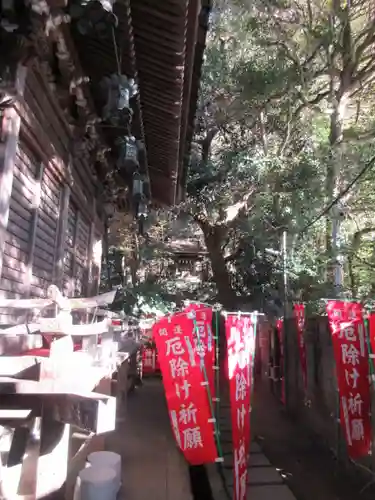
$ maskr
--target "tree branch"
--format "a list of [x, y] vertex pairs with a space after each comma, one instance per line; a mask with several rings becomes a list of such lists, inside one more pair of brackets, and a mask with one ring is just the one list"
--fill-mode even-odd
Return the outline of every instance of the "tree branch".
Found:
[[[360, 64], [362, 56], [365, 51], [368, 47], [374, 43], [375, 39], [375, 24], [372, 20], [367, 29], [363, 30], [358, 36], [355, 41], [355, 45], [357, 45], [355, 52], [355, 56], [354, 58], [356, 62], [356, 68]], [[363, 39], [361, 43], [358, 42]]]
[[305, 108], [317, 105], [318, 104], [325, 99], [330, 96], [330, 90], [327, 90], [327, 91], [319, 93], [315, 98], [309, 101], [304, 101], [296, 110], [293, 114], [293, 119], [297, 118], [299, 115]]

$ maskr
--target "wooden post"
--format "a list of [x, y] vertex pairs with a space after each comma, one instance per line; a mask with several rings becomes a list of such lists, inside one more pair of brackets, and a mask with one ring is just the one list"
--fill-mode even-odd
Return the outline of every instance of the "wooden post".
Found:
[[54, 278], [54, 282], [61, 290], [63, 283], [63, 265], [65, 248], [66, 236], [68, 224], [69, 209], [70, 191], [70, 187], [66, 184], [63, 189], [61, 194], [61, 198], [59, 218], [59, 223], [57, 245], [55, 260]]
[[[1, 144], [0, 157], [0, 277], [2, 271], [3, 255], [6, 238], [7, 228], [9, 216], [9, 210], [13, 181], [14, 165], [16, 158], [21, 120], [20, 116], [15, 108], [12, 107], [5, 110], [2, 127], [5, 137], [5, 143]], [[22, 96], [24, 92], [27, 72], [27, 68], [19, 63], [16, 73], [15, 82], [16, 91], [18, 96]]]
[[96, 201], [97, 200], [93, 199], [92, 210], [92, 221], [90, 227], [90, 231], [89, 246], [88, 250], [86, 270], [85, 283], [86, 292], [87, 296], [95, 295], [94, 285], [93, 278], [93, 264], [94, 266], [93, 260], [94, 254], [95, 236], [95, 223], [96, 205]]
[[34, 257], [35, 245], [37, 229], [39, 214], [40, 203], [41, 199], [41, 187], [44, 171], [44, 164], [40, 163], [37, 170], [35, 182], [35, 187], [33, 200], [33, 204], [31, 208], [32, 214], [29, 244], [29, 249], [27, 257], [26, 267], [25, 288], [25, 297], [30, 296], [32, 276], [32, 269]]
[[75, 296], [75, 282], [77, 271], [77, 258], [78, 236], [80, 227], [80, 223], [82, 218], [81, 212], [77, 209], [76, 216], [76, 224], [74, 230], [73, 251], [72, 274], [72, 275], [69, 281], [69, 292], [72, 292], [72, 296]]
[[99, 238], [97, 233], [95, 233], [95, 237], [94, 241], [95, 247], [95, 260], [96, 260], [95, 264], [97, 276], [93, 281], [93, 285], [92, 294], [95, 295], [99, 293], [100, 279], [101, 275], [102, 255], [102, 238]]

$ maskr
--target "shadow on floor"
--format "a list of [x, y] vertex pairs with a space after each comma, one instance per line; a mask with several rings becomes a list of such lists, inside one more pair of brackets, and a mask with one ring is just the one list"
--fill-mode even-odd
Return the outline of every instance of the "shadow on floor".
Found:
[[192, 500], [188, 468], [184, 459], [176, 447], [170, 426], [162, 382], [154, 379], [146, 379], [143, 386], [130, 396], [127, 404], [126, 417], [120, 424], [118, 429], [108, 440], [107, 448], [121, 454], [123, 466], [122, 482], [123, 482], [121, 498], [128, 500]]
[[330, 452], [318, 442], [314, 436], [310, 434], [299, 424], [291, 419], [285, 412], [282, 406], [269, 391], [268, 386], [259, 385], [254, 393], [253, 429], [267, 456], [276, 467], [282, 471], [285, 480], [295, 495], [300, 500], [352, 500], [357, 497], [363, 500], [372, 500], [375, 495], [373, 485], [361, 493], [364, 484], [362, 478], [357, 482], [349, 478], [343, 469], [339, 468], [335, 459]]

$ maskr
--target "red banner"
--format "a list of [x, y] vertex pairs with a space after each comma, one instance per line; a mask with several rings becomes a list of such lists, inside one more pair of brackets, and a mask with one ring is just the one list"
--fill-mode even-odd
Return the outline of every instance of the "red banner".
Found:
[[349, 456], [353, 459], [370, 454], [371, 445], [370, 393], [368, 356], [362, 312], [362, 306], [358, 303], [331, 300], [327, 304], [327, 312], [331, 330], [340, 400], [340, 422], [345, 435]]
[[270, 326], [268, 322], [264, 321], [259, 321], [257, 327], [257, 339], [259, 346], [259, 350], [257, 355], [256, 353], [256, 364], [257, 362], [256, 372], [261, 374], [262, 378], [265, 376], [269, 377], [270, 359], [270, 347], [269, 343], [270, 335]]
[[142, 370], [144, 374], [151, 374], [156, 372], [157, 368], [157, 353], [156, 348], [150, 347], [144, 347], [142, 350]]
[[211, 308], [200, 304], [191, 304], [183, 311], [195, 314], [196, 325], [197, 325], [199, 332], [199, 338], [200, 346], [198, 342], [198, 338], [195, 339], [195, 343], [201, 362], [201, 368], [203, 372], [204, 365], [209, 385], [211, 398], [215, 401], [215, 377], [214, 373], [215, 357], [215, 343], [212, 331], [212, 321], [213, 313]]
[[285, 386], [284, 363], [284, 353], [283, 330], [283, 319], [278, 319], [276, 322], [276, 329], [277, 331], [280, 348], [280, 360], [279, 373], [281, 385], [281, 402], [285, 405]]
[[195, 465], [214, 462], [217, 456], [214, 433], [213, 416], [211, 415], [208, 397], [200, 362], [200, 356], [196, 347], [196, 336], [194, 330], [194, 320], [186, 313], [181, 313], [168, 318], [164, 318], [154, 325], [153, 330], [159, 358], [171, 423], [177, 444], [190, 464]]
[[305, 392], [307, 389], [307, 367], [306, 348], [304, 338], [305, 316], [305, 306], [302, 304], [294, 304], [294, 314], [296, 321], [297, 331], [298, 337], [298, 341], [300, 360], [303, 381]]
[[226, 320], [226, 327], [228, 362], [228, 368], [232, 426], [232, 434], [234, 461], [234, 500], [246, 500], [246, 495], [248, 457], [250, 445], [250, 420], [251, 396], [253, 381], [253, 372], [255, 349], [256, 316], [240, 315], [227, 315]]

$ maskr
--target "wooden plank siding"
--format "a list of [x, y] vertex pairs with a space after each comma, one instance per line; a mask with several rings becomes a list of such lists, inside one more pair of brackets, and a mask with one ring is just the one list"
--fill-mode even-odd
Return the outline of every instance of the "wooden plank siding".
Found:
[[29, 258], [29, 249], [31, 234], [33, 214], [31, 209], [34, 202], [34, 194], [36, 187], [36, 175], [38, 167], [38, 160], [25, 148], [23, 144], [19, 144], [14, 167], [13, 183], [9, 209], [9, 216], [3, 260], [2, 278], [0, 284], [0, 289], [9, 292], [13, 292], [16, 294], [26, 294], [27, 266]]
[[69, 296], [73, 295], [74, 288], [73, 284], [74, 262], [75, 243], [76, 237], [76, 232], [78, 217], [78, 210], [76, 206], [70, 201], [68, 211], [67, 228], [65, 240], [65, 244], [63, 264], [63, 290], [65, 295]]
[[[92, 253], [90, 236], [92, 224], [100, 238], [103, 233], [103, 223], [93, 211], [95, 189], [89, 173], [89, 166], [81, 160], [72, 158], [72, 132], [45, 78], [34, 68], [28, 68], [23, 96], [14, 107], [20, 118], [20, 128], [15, 158], [13, 162], [13, 175], [9, 200], [9, 213], [4, 224], [6, 229], [4, 239], [0, 272], [0, 296], [9, 298], [44, 297], [49, 284], [55, 283], [63, 288], [68, 295], [82, 295], [89, 291], [88, 285], [90, 260]], [[21, 319], [12, 317], [9, 311], [0, 310], [0, 324], [10, 324]]]
[[69, 205], [66, 240], [64, 256], [63, 285], [63, 289], [66, 296], [81, 296], [89, 293], [88, 287], [89, 267], [90, 239], [90, 224], [83, 216], [73, 202]]
[[[20, 117], [15, 109], [11, 107], [4, 110], [1, 117], [0, 157], [0, 273], [3, 266], [3, 258], [7, 237], [7, 230], [9, 219], [10, 201], [12, 189], [14, 173], [14, 167], [17, 150], [19, 134], [21, 122]], [[24, 93], [27, 70], [26, 66], [18, 65], [15, 78], [15, 84], [17, 95], [21, 99]]]
[[89, 264], [90, 240], [90, 223], [81, 216], [78, 220], [78, 224], [76, 230], [75, 266], [74, 275], [74, 295], [79, 296], [87, 294], [88, 290]]

